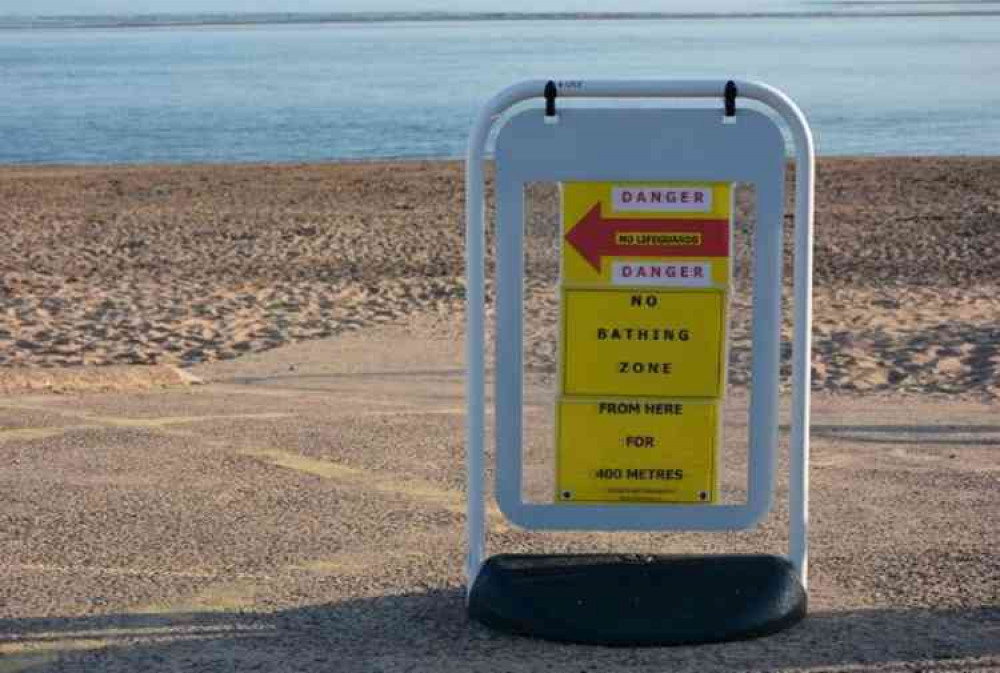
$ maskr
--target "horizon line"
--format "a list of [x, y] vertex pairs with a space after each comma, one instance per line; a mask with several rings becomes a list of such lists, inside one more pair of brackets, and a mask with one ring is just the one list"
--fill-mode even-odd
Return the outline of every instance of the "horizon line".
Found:
[[[931, 4], [975, 6], [1000, 4], [1000, 0], [968, 0], [872, 2], [826, 0], [815, 4], [844, 7], [870, 4], [880, 8], [871, 11], [843, 10], [764, 11], [622, 12], [505, 12], [501, 11], [461, 12], [437, 11], [420, 12], [404, 11], [382, 12], [178, 12], [38, 15], [20, 14], [0, 14], [0, 28], [119, 28], [172, 27], [354, 23], [494, 21], [640, 20], [811, 19], [963, 17], [981, 17], [1000, 16], [1000, 9], [967, 10], [949, 9], [934, 11], [907, 8], [918, 5]], [[887, 6], [903, 6], [899, 12], [882, 9]]]

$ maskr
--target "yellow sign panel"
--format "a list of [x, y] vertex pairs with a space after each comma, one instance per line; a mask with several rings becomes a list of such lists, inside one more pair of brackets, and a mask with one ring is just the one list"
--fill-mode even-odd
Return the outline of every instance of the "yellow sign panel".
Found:
[[576, 182], [562, 184], [562, 247], [561, 396], [558, 403], [556, 502], [620, 502], [715, 503], [716, 455], [719, 439], [718, 405], [725, 389], [725, 335], [731, 252], [731, 186], [725, 182], [616, 183]]
[[[624, 264], [640, 269], [666, 259], [677, 261], [710, 260], [706, 267], [709, 273], [698, 286], [725, 287], [729, 281], [731, 193], [729, 183], [608, 183], [572, 182], [562, 184], [562, 227], [563, 233], [562, 276], [564, 284], [581, 285], [631, 285], [630, 279], [615, 271]], [[663, 275], [647, 283], [663, 286], [689, 286], [695, 283], [675, 281], [672, 277]]]
[[557, 469], [556, 500], [560, 502], [630, 502], [715, 503], [716, 466], [715, 462], [718, 420], [717, 403], [703, 400], [565, 400], [558, 403]]
[[576, 290], [566, 289], [563, 295], [564, 342], [563, 347], [563, 393], [569, 395], [609, 395], [715, 397], [720, 394], [723, 377], [724, 342], [723, 337], [724, 295], [721, 291]]

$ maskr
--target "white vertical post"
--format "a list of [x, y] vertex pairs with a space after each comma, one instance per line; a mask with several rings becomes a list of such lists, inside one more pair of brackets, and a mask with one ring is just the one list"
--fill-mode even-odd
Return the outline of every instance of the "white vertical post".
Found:
[[485, 545], [484, 435], [485, 425], [485, 306], [484, 237], [485, 203], [483, 189], [482, 145], [486, 142], [480, 139], [478, 124], [472, 133], [466, 165], [466, 267], [466, 310], [467, 316], [466, 337], [467, 395], [467, 518], [466, 522], [467, 552], [466, 566], [467, 592], [471, 588], [483, 560]]
[[791, 417], [789, 491], [789, 512], [790, 522], [789, 557], [798, 572], [802, 587], [807, 588], [808, 562], [808, 524], [810, 427], [813, 243], [814, 183], [814, 149], [811, 134], [804, 120], [798, 129], [794, 127], [796, 154], [796, 171], [794, 285], [793, 387]]
[[470, 134], [466, 160], [466, 303], [467, 426], [466, 431], [467, 503], [466, 535], [467, 539], [467, 555], [465, 567], [468, 594], [482, 564], [485, 553], [486, 519], [485, 504], [485, 354], [485, 202], [483, 164], [486, 145], [491, 127], [499, 114], [517, 102], [539, 95], [543, 85], [524, 81], [499, 93], [482, 108]]
[[738, 82], [739, 95], [749, 97], [764, 103], [781, 115], [791, 131], [795, 154], [794, 270], [793, 345], [791, 419], [789, 468], [789, 559], [795, 568], [803, 587], [808, 588], [808, 513], [809, 483], [808, 477], [810, 441], [811, 351], [813, 243], [815, 155], [813, 138], [806, 119], [797, 105], [781, 92], [766, 85], [753, 82]]

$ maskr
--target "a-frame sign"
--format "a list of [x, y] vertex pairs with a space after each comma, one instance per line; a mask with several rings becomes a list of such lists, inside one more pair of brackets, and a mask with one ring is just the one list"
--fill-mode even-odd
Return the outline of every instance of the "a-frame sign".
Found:
[[[529, 81], [507, 88], [484, 107], [471, 134], [467, 163], [468, 553], [469, 610], [472, 617], [498, 629], [557, 640], [615, 645], [679, 644], [738, 639], [772, 633], [800, 620], [806, 612], [808, 447], [814, 155], [811, 134], [802, 113], [786, 95], [762, 83], [725, 81], [579, 81]], [[789, 555], [724, 555], [631, 557], [616, 555], [501, 555], [485, 558], [485, 425], [484, 160], [490, 131], [499, 123], [495, 151], [497, 233], [495, 405], [496, 500], [507, 519], [526, 529], [633, 531], [750, 529], [767, 517], [774, 500], [778, 423], [786, 143], [775, 117], [785, 122], [794, 146], [795, 170], [793, 353], [789, 479]], [[559, 392], [555, 401], [555, 475], [549, 503], [524, 502], [522, 465], [524, 190], [532, 182], [559, 182], [561, 193]], [[752, 344], [747, 493], [744, 503], [724, 504], [718, 499], [721, 404], [726, 391], [728, 310], [732, 272], [732, 188], [737, 182], [754, 187], [756, 224], [753, 232]], [[688, 98], [714, 101], [703, 107], [575, 107], [562, 103], [566, 98]], [[546, 104], [510, 112], [517, 103], [538, 98]], [[757, 104], [736, 106], [736, 96]]]

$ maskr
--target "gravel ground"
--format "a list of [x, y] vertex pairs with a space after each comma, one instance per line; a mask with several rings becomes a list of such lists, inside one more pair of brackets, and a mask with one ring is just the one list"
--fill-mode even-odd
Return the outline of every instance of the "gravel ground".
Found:
[[[137, 393], [0, 397], [0, 671], [7, 673], [296, 671], [342, 673], [476, 671], [485, 673], [730, 672], [958, 673], [1000, 671], [1000, 592], [996, 522], [1000, 504], [996, 451], [1000, 441], [996, 404], [819, 393], [813, 397], [809, 614], [803, 622], [775, 636], [742, 642], [677, 648], [603, 648], [557, 644], [497, 633], [467, 619], [464, 604], [464, 387], [461, 357], [441, 329], [419, 315], [407, 322], [194, 367], [208, 385]], [[758, 529], [723, 533], [642, 533], [532, 532], [511, 525], [490, 505], [488, 553], [784, 553], [787, 547], [786, 442], [781, 441], [775, 510]], [[736, 390], [727, 400], [721, 477], [724, 493], [744, 487], [748, 397]], [[551, 389], [528, 376], [525, 392], [525, 439], [530, 466], [536, 465], [554, 436]]]

